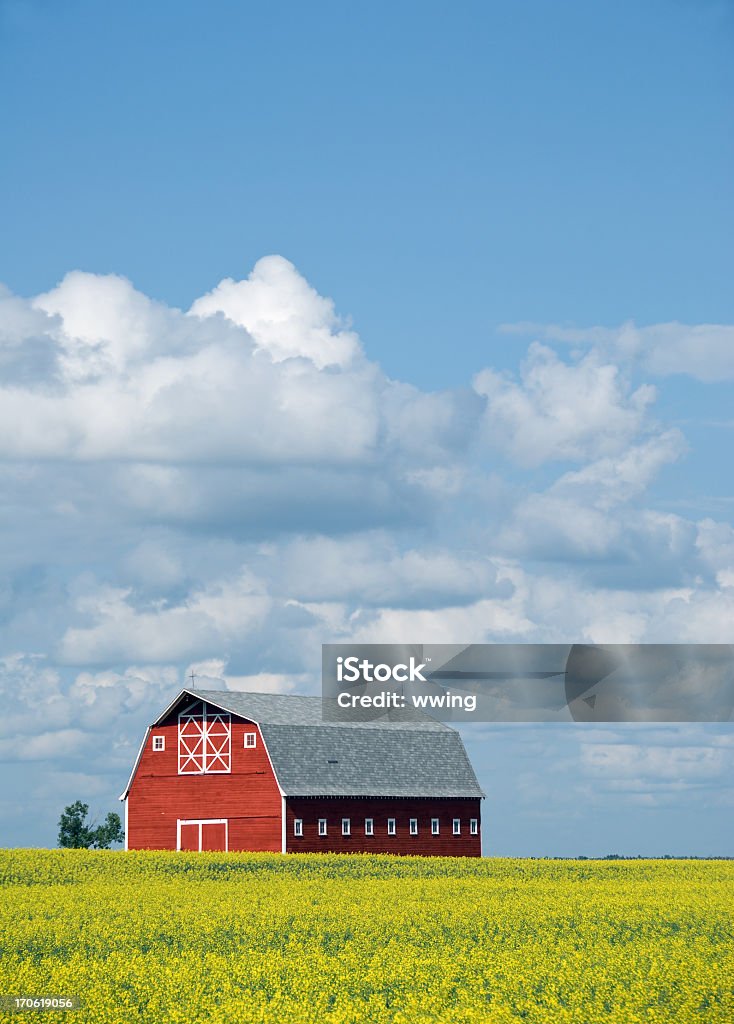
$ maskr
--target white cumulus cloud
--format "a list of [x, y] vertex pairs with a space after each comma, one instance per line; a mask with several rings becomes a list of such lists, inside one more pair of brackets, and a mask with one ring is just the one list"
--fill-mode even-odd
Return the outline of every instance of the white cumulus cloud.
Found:
[[246, 328], [258, 346], [266, 351], [277, 361], [296, 356], [306, 357], [318, 367], [349, 365], [360, 353], [361, 349], [357, 335], [345, 327], [335, 311], [332, 300], [319, 295], [296, 270], [292, 263], [280, 256], [272, 255], [259, 260], [246, 280], [225, 279], [213, 290], [193, 303], [190, 313], [198, 317], [207, 317], [220, 313], [234, 323]]
[[550, 460], [582, 461], [621, 452], [640, 430], [647, 410], [655, 398], [655, 389], [647, 384], [632, 390], [615, 364], [601, 361], [593, 352], [574, 363], [565, 363], [549, 347], [533, 343], [521, 368], [520, 381], [486, 368], [475, 376], [474, 388], [488, 400], [484, 421], [484, 436], [488, 444], [504, 453], [508, 453], [525, 466], [535, 466]]
[[636, 361], [652, 374], [666, 376], [677, 374], [686, 375], [705, 382], [734, 380], [734, 325], [712, 323], [695, 325], [683, 324], [675, 321], [641, 326], [629, 321], [616, 328], [599, 326], [583, 327], [529, 323], [507, 324], [502, 327], [505, 332], [526, 335], [545, 340], [580, 346], [590, 346], [618, 362]]

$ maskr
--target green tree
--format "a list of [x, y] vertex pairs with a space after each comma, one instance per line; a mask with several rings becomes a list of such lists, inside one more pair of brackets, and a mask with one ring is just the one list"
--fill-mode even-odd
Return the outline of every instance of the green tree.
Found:
[[114, 843], [123, 843], [124, 833], [119, 815], [113, 812], [108, 813], [103, 823], [95, 828], [94, 823], [88, 824], [86, 819], [89, 811], [88, 805], [78, 800], [65, 808], [59, 820], [58, 846], [66, 848], [89, 848], [108, 849]]
[[93, 842], [93, 836], [91, 828], [86, 824], [86, 819], [89, 809], [88, 805], [78, 800], [72, 804], [66, 807], [59, 820], [58, 846], [68, 848], [89, 848]]
[[120, 817], [116, 812], [109, 812], [106, 817], [104, 822], [94, 830], [94, 836], [93, 847], [100, 849], [109, 849], [113, 843], [122, 843], [124, 840], [124, 834]]

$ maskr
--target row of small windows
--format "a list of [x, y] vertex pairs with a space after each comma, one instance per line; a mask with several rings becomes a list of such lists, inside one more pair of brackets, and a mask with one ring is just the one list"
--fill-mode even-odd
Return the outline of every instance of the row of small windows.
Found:
[[[351, 836], [351, 818], [341, 818], [341, 835], [346, 836]], [[374, 836], [374, 818], [364, 818], [364, 835], [369, 836]], [[328, 836], [328, 824], [326, 818], [319, 818], [318, 823], [318, 836]], [[294, 836], [303, 837], [303, 818], [294, 818]], [[457, 836], [462, 834], [461, 818], [452, 818], [452, 834]], [[393, 836], [397, 834], [395, 818], [387, 818], [387, 836]], [[418, 818], [409, 818], [409, 835], [418, 835]], [[431, 835], [440, 835], [440, 818], [431, 818]], [[473, 836], [478, 835], [478, 819], [472, 817], [469, 821], [469, 834]]]
[[[155, 735], [153, 738], [153, 746], [152, 748], [154, 752], [160, 752], [165, 751], [165, 735]], [[244, 748], [252, 748], [256, 747], [256, 732], [244, 732]]]

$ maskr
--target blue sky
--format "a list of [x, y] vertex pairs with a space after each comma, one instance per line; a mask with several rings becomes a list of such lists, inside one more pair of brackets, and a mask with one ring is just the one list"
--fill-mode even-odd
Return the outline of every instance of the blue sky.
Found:
[[[13, 708], [0, 733], [1, 770], [17, 782], [0, 796], [0, 842], [52, 843], [59, 807], [77, 797], [111, 807], [143, 729], [191, 667], [230, 686], [314, 690], [321, 641], [730, 641], [734, 601], [731, 463], [734, 298], [731, 290], [733, 6], [707, 1], [417, 4], [92, 3], [0, 0], [2, 242], [0, 251], [0, 451], [1, 495], [0, 686]], [[728, 725], [596, 730], [497, 728], [468, 741], [487, 792], [488, 847], [498, 853], [731, 852], [734, 750]]]

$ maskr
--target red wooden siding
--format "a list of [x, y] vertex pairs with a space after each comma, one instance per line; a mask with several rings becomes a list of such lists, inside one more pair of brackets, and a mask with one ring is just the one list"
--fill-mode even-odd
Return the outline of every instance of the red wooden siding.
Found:
[[[481, 856], [481, 835], [470, 835], [470, 819], [477, 819], [479, 832], [481, 828], [480, 799], [470, 799], [286, 798], [286, 847], [288, 852], [361, 852], [453, 856]], [[387, 832], [387, 818], [396, 818], [396, 836], [389, 836]], [[328, 833], [325, 837], [318, 834], [318, 820], [326, 817]], [[350, 818], [351, 836], [342, 836], [342, 818]], [[365, 818], [373, 818], [374, 833], [371, 837], [365, 834]], [[294, 836], [294, 822], [298, 817], [303, 823], [303, 836]], [[418, 835], [410, 835], [409, 823], [411, 818], [418, 819]], [[440, 833], [433, 836], [431, 829], [431, 818], [439, 818]], [[453, 835], [453, 818], [461, 819], [461, 834]]]
[[[228, 819], [228, 850], [280, 851], [282, 842], [281, 797], [262, 738], [256, 726], [232, 716], [231, 773], [192, 775], [178, 775], [178, 713], [172, 713], [164, 724], [151, 730], [128, 796], [127, 823], [127, 844], [129, 849], [177, 849], [177, 821], [182, 820]], [[202, 836], [202, 842], [220, 844], [204, 848], [223, 849], [222, 836], [208, 825]], [[244, 734], [249, 731], [257, 732], [256, 747], [244, 747]], [[156, 735], [165, 737], [165, 751], [153, 751], [153, 739]], [[182, 846], [189, 841], [187, 827], [182, 825]]]

